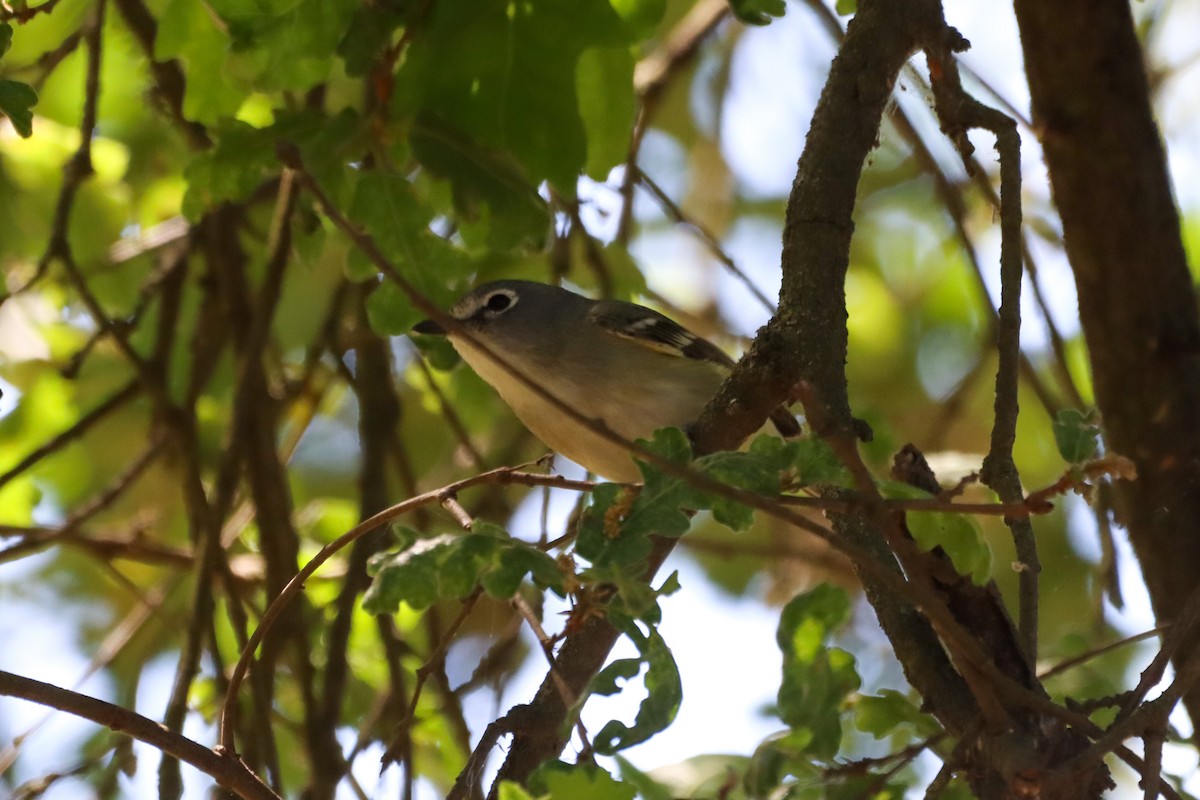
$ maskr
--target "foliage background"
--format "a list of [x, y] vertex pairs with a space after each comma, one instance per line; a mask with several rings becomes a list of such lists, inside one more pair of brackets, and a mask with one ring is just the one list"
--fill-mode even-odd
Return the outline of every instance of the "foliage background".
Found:
[[[0, 62], [0, 75], [38, 90], [30, 138], [0, 122], [0, 256], [7, 292], [0, 310], [0, 505], [7, 650], [0, 664], [162, 718], [171, 684], [187, 699], [186, 733], [207, 741], [240, 633], [231, 595], [253, 616], [306, 558], [372, 510], [487, 467], [530, 461], [542, 452], [483, 383], [439, 349], [418, 353], [402, 335], [422, 314], [314, 206], [312, 195], [281, 182], [280, 142], [293, 146], [334, 204], [371, 234], [408, 279], [441, 308], [468, 286], [495, 276], [566, 280], [585, 291], [652, 302], [733, 351], [770, 315], [725, 260], [770, 299], [778, 289], [778, 236], [803, 132], [845, 17], [817, 4], [796, 4], [766, 28], [749, 28], [709, 2], [465, 3], [236, 2], [63, 0], [29, 12], [11, 5], [12, 46]], [[896, 446], [911, 440], [936, 460], [944, 479], [978, 467], [990, 426], [998, 232], [993, 207], [936, 129], [919, 58], [902, 85], [861, 185], [848, 284], [851, 400], [878, 433], [867, 453], [880, 475]], [[281, 784], [291, 795], [321, 779], [304, 750], [325, 696], [343, 749], [363, 736], [355, 773], [368, 793], [415, 677], [461, 607], [452, 599], [379, 626], [360, 608], [339, 647], [336, 609], [363, 589], [361, 552], [329, 566], [307, 585], [302, 656], [280, 654], [274, 681]], [[418, 796], [442, 796], [496, 709], [524, 700], [543, 663], [535, 642], [506, 603], [484, 602], [466, 620], [421, 698], [406, 772], [393, 767], [380, 784], [390, 790], [417, 775]], [[1016, 456], [1027, 488], [1051, 484], [1063, 470], [1049, 423], [1057, 409], [1091, 405], [1088, 366], [1035, 135], [1025, 126], [1026, 235], [1039, 272], [1026, 298], [1025, 369]], [[766, 524], [738, 537], [705, 518], [674, 557], [685, 586], [664, 604], [663, 634], [735, 653], [734, 632], [711, 626], [710, 602], [773, 620], [779, 602], [827, 577], [853, 584], [836, 558]], [[1043, 564], [1042, 657], [1047, 666], [1154, 624], [1137, 606], [1142, 588], [1122, 538], [1073, 496], [1037, 524]], [[136, 773], [119, 737], [57, 719], [4, 752], [6, 790], [58, 771], [46, 797], [152, 795], [157, 754], [140, 746]], [[1137, 3], [1140, 32], [1170, 151], [1193, 265], [1197, 246], [1194, 55], [1172, 30], [1196, 30], [1196, 2]], [[842, 758], [881, 755], [912, 741], [909, 727], [880, 742], [855, 725], [874, 710], [859, 697], [905, 686], [867, 609], [859, 607], [837, 642], [858, 655], [866, 686], [843, 701]], [[946, 12], [976, 46], [963, 60], [981, 76], [972, 86], [1022, 114], [1027, 104], [1011, 20], [952, 2]], [[488, 486], [462, 493], [465, 508], [527, 540], [558, 536], [575, 495], [538, 491]], [[1052, 690], [1076, 697], [1101, 697], [1127, 685], [1150, 651], [1123, 647], [1054, 680]], [[762, 673], [709, 667], [683, 648], [684, 717]], [[197, 614], [198, 583], [212, 578], [199, 544], [215, 524], [225, 553], [213, 614]], [[1013, 597], [1011, 540], [1001, 526], [984, 520], [996, 581]], [[695, 723], [675, 733], [674, 759], [709, 747], [749, 757], [758, 741], [708, 737], [687, 753]], [[5, 701], [4, 738], [22, 735], [40, 715]], [[202, 643], [195, 681], [172, 675], [190, 634]], [[917, 787], [933, 778], [939, 759], [925, 753], [899, 776]], [[408, 522], [426, 533], [453, 529], [454, 521], [434, 508]], [[765, 640], [746, 659], [766, 664], [777, 686], [779, 653]], [[79, 437], [61, 438], [115, 395], [122, 400]], [[263, 436], [287, 470], [262, 478]], [[642, 180], [625, 163], [638, 115], [645, 126], [635, 155]], [[630, 708], [601, 706], [584, 717], [594, 729]], [[1180, 745], [1170, 766], [1185, 775], [1195, 768], [1195, 751]], [[185, 487], [202, 488], [215, 521], [204, 522]], [[652, 742], [628, 753], [641, 768], [657, 767]], [[978, 139], [983, 179], [994, 180], [990, 141]], [[345, 685], [327, 695], [331, 663], [349, 667]], [[475, 695], [454, 691], [483, 662]], [[778, 722], [767, 715], [745, 728], [758, 738]], [[737, 758], [689, 764], [717, 775]], [[694, 20], [711, 20], [711, 33], [688, 35]], [[67, 169], [87, 151], [92, 174]], [[263, 520], [267, 496], [281, 503]]]

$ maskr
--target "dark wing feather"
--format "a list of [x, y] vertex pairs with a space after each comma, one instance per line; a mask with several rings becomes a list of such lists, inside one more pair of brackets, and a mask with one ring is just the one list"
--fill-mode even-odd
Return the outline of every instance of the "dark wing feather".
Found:
[[729, 368], [733, 367], [734, 361], [719, 348], [656, 311], [635, 304], [618, 301], [600, 301], [595, 304], [589, 313], [592, 321], [610, 333], [663, 353], [711, 362]]
[[[608, 332], [662, 353], [710, 362], [731, 369], [735, 362], [722, 350], [656, 311], [635, 304], [618, 301], [601, 301], [596, 303], [589, 312], [591, 320]], [[802, 429], [794, 416], [782, 405], [772, 411], [770, 419], [781, 435], [789, 438], [798, 435]]]

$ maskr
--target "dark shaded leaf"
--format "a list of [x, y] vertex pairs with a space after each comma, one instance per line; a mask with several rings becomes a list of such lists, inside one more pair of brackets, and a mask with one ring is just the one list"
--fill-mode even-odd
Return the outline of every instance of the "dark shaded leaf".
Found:
[[337, 49], [337, 53], [345, 62], [346, 73], [351, 76], [361, 76], [367, 73], [373, 64], [390, 44], [397, 30], [406, 21], [400, 10], [390, 3], [366, 3], [358, 7], [350, 21], [348, 29]]
[[503, 250], [526, 244], [532, 247], [540, 247], [550, 228], [549, 211], [524, 169], [505, 151], [483, 145], [439, 120], [433, 114], [425, 114], [414, 122], [409, 136], [413, 154], [433, 175], [450, 181], [454, 204], [464, 238], [492, 249]]
[[1057, 414], [1052, 424], [1055, 439], [1058, 450], [1063, 459], [1069, 463], [1076, 464], [1084, 462], [1092, 458], [1098, 451], [1101, 433], [1097, 412], [1092, 408], [1086, 414], [1075, 409], [1062, 409]]
[[26, 138], [32, 135], [32, 108], [38, 101], [37, 93], [29, 85], [19, 82], [0, 78], [0, 114], [8, 116], [14, 128], [21, 137]]
[[775, 18], [782, 17], [786, 11], [786, 3], [782, 0], [730, 0], [730, 6], [735, 16], [743, 22], [753, 25], [767, 25]]
[[[655, 628], [651, 627], [645, 635], [631, 620], [622, 624], [614, 618], [614, 624], [633, 641], [640, 654], [639, 663], [647, 665], [644, 680], [647, 695], [640, 705], [633, 726], [628, 726], [617, 720], [608, 721], [593, 739], [593, 745], [597, 753], [608, 755], [647, 740], [671, 724], [677, 714], [682, 698], [682, 687], [677, 666], [667, 645]], [[631, 665], [623, 664], [620, 677], [630, 678]], [[615, 676], [605, 676], [608, 682], [615, 683]]]
[[397, 74], [394, 104], [417, 118], [429, 113], [472, 140], [514, 154], [535, 185], [547, 179], [562, 193], [573, 196], [576, 179], [587, 159], [587, 141], [575, 84], [579, 58], [589, 48], [626, 46], [633, 41], [627, 25], [606, 0], [582, 0], [568, 4], [542, 0], [513, 4], [500, 0], [444, 0], [433, 5]]

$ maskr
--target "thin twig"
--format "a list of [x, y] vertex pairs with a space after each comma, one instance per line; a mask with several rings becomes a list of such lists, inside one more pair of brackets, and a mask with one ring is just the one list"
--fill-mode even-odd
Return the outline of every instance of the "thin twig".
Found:
[[396, 759], [396, 752], [409, 745], [409, 729], [416, 716], [419, 701], [429, 677], [441, 670], [446, 655], [457, 633], [468, 617], [483, 594], [482, 588], [476, 585], [470, 594], [463, 598], [459, 613], [442, 634], [434, 650], [416, 672], [416, 681], [408, 707], [399, 727], [399, 733], [403, 738], [388, 746], [381, 760], [385, 765]]
[[1183, 641], [1187, 640], [1200, 623], [1200, 587], [1197, 587], [1183, 607], [1175, 616], [1167, 632], [1159, 651], [1143, 671], [1136, 687], [1129, 693], [1118, 714], [1116, 720], [1121, 721], [1132, 715], [1137, 709], [1153, 687], [1159, 683], [1165, 674], [1167, 666]]
[[[990, 449], [981, 471], [982, 480], [1006, 502], [1017, 502], [1023, 495], [1012, 451], [1016, 433], [1020, 360], [1020, 300], [1022, 272], [1020, 138], [1014, 121], [997, 110], [986, 107], [962, 91], [953, 51], [965, 44], [957, 32], [947, 29], [938, 47], [926, 49], [937, 113], [944, 128], [968, 164], [972, 149], [965, 132], [972, 127], [992, 131], [1000, 157], [1001, 296], [997, 346], [999, 363], [996, 381], [994, 417]], [[1012, 517], [1007, 520], [1022, 568], [1019, 573], [1019, 630], [1026, 659], [1031, 666], [1037, 662], [1039, 561], [1034, 532], [1028, 519]]]
[[440, 502], [443, 508], [447, 510], [464, 530], [471, 530], [474, 524], [473, 518], [462, 506], [454, 495], [447, 495], [442, 497]]
[[69, 428], [38, 447], [22, 459], [0, 477], [0, 488], [47, 456], [56, 452], [80, 437], [98, 422], [136, 396], [140, 388], [139, 381], [135, 379], [128, 382], [99, 405], [83, 416]]
[[638, 96], [638, 112], [627, 156], [619, 193], [623, 199], [616, 237], [618, 244], [627, 245], [632, 232], [634, 190], [638, 173], [637, 164], [642, 141], [658, 108], [660, 99], [669, 83], [693, 59], [701, 44], [729, 14], [729, 4], [721, 0], [698, 0], [662, 40], [662, 44], [636, 64], [634, 75], [635, 90]]
[[559, 672], [556, 663], [553, 650], [555, 640], [547, 634], [533, 610], [525, 599], [518, 593], [511, 598], [511, 603], [534, 633], [549, 667], [549, 673], [557, 686], [564, 703], [568, 708], [574, 706], [577, 699]]
[[701, 223], [688, 217], [684, 212], [654, 180], [639, 168], [629, 167], [635, 171], [638, 182], [645, 186], [667, 214], [673, 221], [688, 228], [700, 239], [722, 266], [742, 284], [770, 315], [776, 313], [776, 306], [735, 262], [718, 241]]
[[1038, 678], [1043, 681], [1060, 674], [1093, 659], [1123, 647], [1154, 637], [1159, 636], [1170, 629], [1170, 624], [1165, 624], [1110, 643], [1065, 660], [1038, 674]]
[[454, 434], [469, 456], [475, 469], [480, 470], [487, 469], [486, 459], [472, 441], [464, 423], [435, 379], [431, 370], [414, 346], [414, 360], [424, 377], [427, 385], [437, 399], [439, 407], [444, 418]]
[[231, 675], [220, 719], [220, 743], [233, 752], [233, 731], [236, 720], [237, 697], [243, 679], [255, 652], [276, 619], [284, 610], [293, 597], [299, 594], [306, 580], [332, 556], [362, 536], [419, 507], [435, 502], [441, 502], [444, 497], [474, 486], [494, 482], [524, 485], [544, 485], [585, 490], [595, 485], [590, 482], [574, 481], [557, 476], [537, 475], [521, 472], [519, 468], [505, 467], [470, 477], [449, 485], [420, 495], [386, 509], [365, 520], [321, 549], [282, 589], [274, 598], [248, 641]]

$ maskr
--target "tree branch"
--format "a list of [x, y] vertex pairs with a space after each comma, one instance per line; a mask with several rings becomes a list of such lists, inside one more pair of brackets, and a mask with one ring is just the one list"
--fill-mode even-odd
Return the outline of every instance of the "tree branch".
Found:
[[[1196, 585], [1194, 565], [1200, 562], [1200, 493], [1197, 468], [1200, 437], [1200, 322], [1160, 131], [1155, 123], [1143, 57], [1130, 6], [1121, 0], [1016, 0], [1015, 7], [1031, 94], [1035, 128], [1040, 134], [1054, 198], [1062, 219], [1067, 254], [1075, 276], [1083, 331], [1090, 355], [1096, 395], [1109, 450], [1128, 456], [1136, 464], [1138, 480], [1115, 482], [1119, 522], [1127, 526], [1159, 621], [1173, 619]], [[1194, 657], [1200, 635], [1192, 635], [1177, 651], [1175, 662], [1180, 670]], [[1200, 719], [1200, 690], [1193, 689], [1185, 699], [1192, 720]]]
[[217, 783], [245, 800], [279, 800], [278, 796], [268, 788], [235, 757], [211, 750], [181, 735], [165, 729], [161, 724], [121, 707], [49, 684], [0, 670], [0, 694], [24, 699], [78, 716], [141, 741], [194, 767], [215, 779]]

